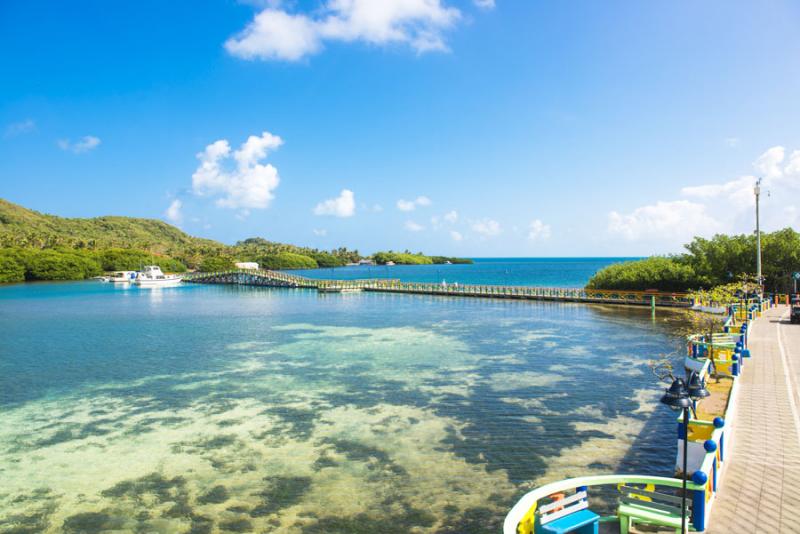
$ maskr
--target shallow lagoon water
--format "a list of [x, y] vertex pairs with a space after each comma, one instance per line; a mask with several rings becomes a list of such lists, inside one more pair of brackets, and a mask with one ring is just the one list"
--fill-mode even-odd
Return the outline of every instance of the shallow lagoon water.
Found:
[[658, 385], [646, 362], [674, 345], [668, 311], [652, 323], [648, 309], [381, 294], [320, 295], [310, 290], [197, 286], [158, 290], [119, 289], [107, 284], [85, 282], [0, 287], [0, 532], [497, 532], [507, 510], [526, 489], [547, 481], [585, 473], [638, 472], [669, 474], [675, 453], [672, 414], [657, 407]]

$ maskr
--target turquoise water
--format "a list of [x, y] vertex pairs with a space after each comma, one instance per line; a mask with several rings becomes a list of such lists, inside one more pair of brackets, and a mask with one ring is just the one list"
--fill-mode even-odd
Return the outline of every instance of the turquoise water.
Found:
[[121, 289], [109, 284], [85, 282], [0, 286], [0, 532], [481, 532], [497, 532], [507, 509], [531, 486], [573, 475], [618, 472], [670, 473], [675, 455], [673, 415], [657, 406], [658, 385], [646, 362], [673, 345], [673, 315], [665, 312], [653, 323], [647, 310], [582, 305], [382, 294], [319, 295], [315, 291], [194, 285], [164, 290]]
[[292, 272], [306, 276], [317, 278], [342, 279], [394, 278], [410, 282], [425, 282], [438, 283], [445, 281], [449, 283], [514, 285], [556, 287], [583, 287], [592, 275], [600, 269], [611, 264], [637, 258], [475, 258], [473, 264], [433, 265], [409, 266], [404, 265], [386, 266], [356, 266], [331, 269], [297, 270]]

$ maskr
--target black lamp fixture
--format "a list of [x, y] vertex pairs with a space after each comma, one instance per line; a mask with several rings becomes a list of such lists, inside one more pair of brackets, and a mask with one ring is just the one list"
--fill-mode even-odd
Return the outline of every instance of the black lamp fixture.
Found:
[[[693, 407], [693, 402], [690, 396], [690, 391], [683, 379], [679, 377], [673, 377], [673, 382], [659, 401], [668, 406], [673, 410], [683, 412], [683, 428], [681, 433], [683, 438], [682, 492], [681, 501], [681, 533], [687, 532], [686, 527], [687, 518], [686, 513], [687, 483], [688, 437], [689, 413], [689, 409]], [[700, 390], [707, 392], [701, 383]]]
[[681, 377], [675, 377], [670, 387], [666, 390], [665, 394], [661, 397], [660, 402], [668, 406], [673, 410], [677, 411], [690, 408], [693, 405], [689, 396], [689, 392], [685, 382]]
[[688, 395], [692, 401], [698, 401], [710, 396], [712, 394], [705, 388], [705, 380], [701, 379], [698, 373], [694, 371], [692, 371], [689, 378], [687, 389]]

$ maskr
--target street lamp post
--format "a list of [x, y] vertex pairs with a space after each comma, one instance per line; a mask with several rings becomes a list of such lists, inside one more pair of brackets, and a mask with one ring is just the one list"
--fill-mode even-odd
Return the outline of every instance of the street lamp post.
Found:
[[762, 276], [761, 253], [760, 217], [759, 214], [759, 206], [762, 178], [759, 177], [754, 188], [756, 213], [756, 233], [757, 255], [757, 282], [759, 286], [759, 294], [762, 294]]
[[681, 532], [686, 534], [686, 507], [688, 468], [688, 439], [689, 409], [694, 407], [693, 401], [709, 396], [709, 392], [705, 389], [704, 385], [697, 374], [693, 372], [689, 380], [689, 386], [681, 377], [673, 377], [672, 384], [659, 401], [674, 410], [683, 412], [683, 439], [682, 486], [681, 511]]

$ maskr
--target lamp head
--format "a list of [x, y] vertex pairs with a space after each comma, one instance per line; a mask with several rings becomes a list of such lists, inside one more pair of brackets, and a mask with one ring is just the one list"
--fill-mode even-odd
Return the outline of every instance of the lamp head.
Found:
[[670, 387], [666, 390], [665, 394], [661, 397], [660, 402], [668, 406], [674, 410], [679, 410], [691, 407], [692, 403], [689, 397], [686, 385], [682, 378], [676, 377], [673, 381]]
[[689, 397], [695, 401], [711, 396], [710, 392], [706, 389], [704, 381], [700, 379], [700, 376], [694, 370], [690, 375], [687, 388]]

